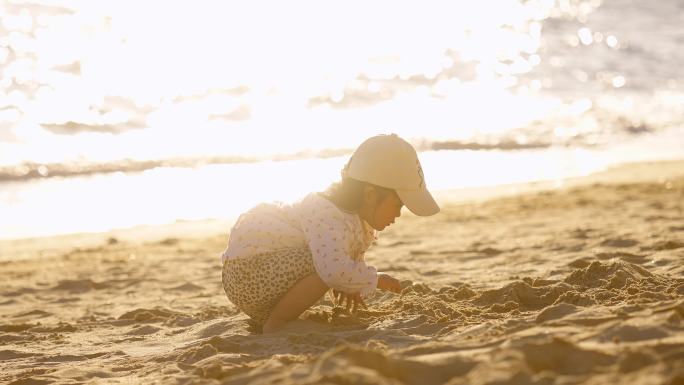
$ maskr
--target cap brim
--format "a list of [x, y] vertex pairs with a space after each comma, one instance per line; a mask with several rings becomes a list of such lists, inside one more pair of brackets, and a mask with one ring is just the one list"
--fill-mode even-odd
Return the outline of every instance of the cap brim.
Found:
[[416, 215], [421, 216], [430, 216], [438, 213], [440, 209], [432, 196], [427, 189], [423, 188], [424, 189], [412, 190], [402, 190], [398, 189], [396, 190], [397, 194], [407, 208]]

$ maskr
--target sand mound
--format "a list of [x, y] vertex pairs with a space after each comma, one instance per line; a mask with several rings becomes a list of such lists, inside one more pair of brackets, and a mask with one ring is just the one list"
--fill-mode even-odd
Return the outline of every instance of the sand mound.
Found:
[[631, 281], [636, 281], [647, 280], [653, 276], [649, 271], [631, 263], [616, 262], [611, 264], [603, 264], [599, 262], [594, 262], [585, 268], [577, 270], [565, 279], [565, 282], [576, 285], [588, 287], [604, 287], [608, 285], [612, 286], [616, 283], [624, 285], [627, 279]]
[[400, 296], [391, 297], [369, 310], [359, 310], [356, 315], [349, 315], [342, 307], [318, 311], [307, 319], [336, 326], [404, 329], [416, 334], [422, 330], [432, 332], [434, 328], [425, 327], [432, 324], [469, 325], [492, 319], [502, 319], [534, 313], [537, 322], [553, 321], [578, 312], [584, 307], [592, 305], [601, 305], [605, 306], [639, 304], [678, 299], [680, 284], [678, 280], [650, 272], [637, 265], [621, 261], [606, 263], [595, 261], [585, 268], [577, 269], [560, 281], [525, 278], [512, 282], [499, 289], [478, 292], [467, 286], [432, 288], [424, 284], [411, 285], [403, 290]]

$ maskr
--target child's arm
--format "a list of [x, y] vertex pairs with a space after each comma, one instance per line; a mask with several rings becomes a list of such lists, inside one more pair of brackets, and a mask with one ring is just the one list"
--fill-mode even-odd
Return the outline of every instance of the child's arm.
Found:
[[377, 273], [375, 268], [366, 264], [363, 260], [354, 260], [351, 256], [352, 252], [350, 248], [351, 240], [355, 235], [352, 229], [348, 226], [342, 213], [334, 207], [319, 207], [317, 211], [311, 211], [301, 218], [302, 229], [311, 252], [314, 266], [321, 279], [331, 288], [350, 294], [359, 293], [364, 297], [371, 296], [377, 286]]

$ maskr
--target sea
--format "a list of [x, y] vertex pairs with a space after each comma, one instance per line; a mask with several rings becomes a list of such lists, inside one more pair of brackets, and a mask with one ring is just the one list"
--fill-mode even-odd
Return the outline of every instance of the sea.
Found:
[[233, 1], [229, 2], [53, 1], [0, 0], [0, 240], [86, 232], [210, 219], [230, 219], [261, 201], [291, 201], [335, 182], [350, 153], [366, 138], [381, 133], [396, 133], [412, 143], [419, 153], [428, 186], [433, 192], [542, 181], [558, 181], [586, 175], [628, 162], [684, 159], [684, 2], [680, 0], [510, 0], [397, 2], [393, 1]]

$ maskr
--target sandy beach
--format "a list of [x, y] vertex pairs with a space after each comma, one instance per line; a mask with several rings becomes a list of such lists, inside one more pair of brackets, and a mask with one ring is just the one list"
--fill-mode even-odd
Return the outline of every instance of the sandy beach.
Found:
[[0, 382], [11, 384], [135, 383], [329, 384], [684, 384], [684, 162], [630, 165], [594, 176], [558, 183], [506, 187], [441, 195], [442, 214], [422, 219], [405, 212], [395, 225], [384, 231], [366, 256], [369, 263], [402, 280], [402, 294], [377, 292], [367, 309], [352, 315], [324, 300], [283, 331], [272, 335], [253, 334], [244, 316], [226, 298], [222, 290], [219, 255], [225, 247], [229, 227], [220, 221], [202, 224], [188, 223], [150, 229], [0, 242]]

